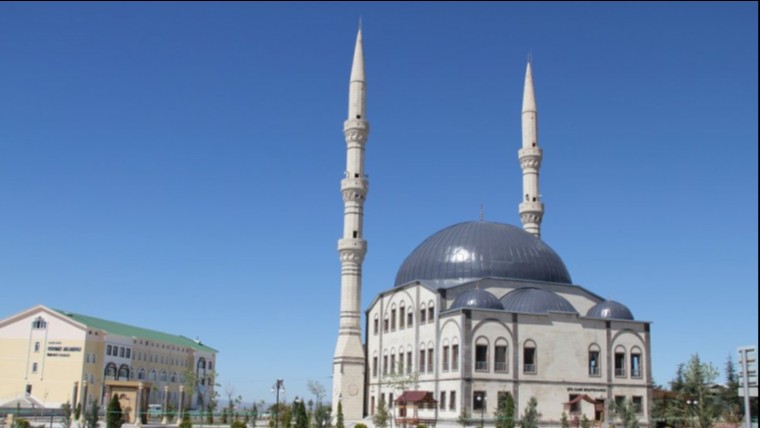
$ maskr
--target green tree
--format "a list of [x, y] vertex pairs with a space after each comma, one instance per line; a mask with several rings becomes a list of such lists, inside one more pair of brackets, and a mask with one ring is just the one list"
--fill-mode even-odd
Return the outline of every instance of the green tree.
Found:
[[345, 428], [344, 422], [344, 418], [342, 406], [342, 401], [339, 401], [338, 404], [337, 408], [336, 423], [335, 428]]
[[525, 410], [519, 422], [520, 428], [538, 428], [539, 420], [542, 415], [538, 412], [537, 407], [537, 401], [535, 397], [531, 397]]
[[314, 412], [314, 428], [329, 428], [332, 417], [331, 412], [332, 410], [330, 405], [322, 404], [316, 404]]
[[742, 421], [744, 414], [744, 404], [742, 398], [738, 396], [739, 386], [739, 381], [737, 372], [730, 353], [725, 366], [726, 387], [721, 396], [722, 417], [725, 422], [738, 426]]
[[381, 394], [381, 398], [378, 404], [373, 420], [374, 426], [378, 428], [383, 428], [387, 427], [390, 419], [389, 410]]
[[563, 412], [560, 420], [561, 428], [570, 428], [570, 423], [567, 414], [564, 412]]
[[123, 422], [123, 418], [121, 405], [117, 394], [114, 394], [111, 399], [108, 405], [107, 409], [106, 420], [106, 424], [107, 428], [120, 428]]
[[60, 421], [63, 427], [67, 428], [71, 426], [71, 418], [72, 408], [71, 404], [68, 400], [67, 402], [61, 404], [61, 410], [63, 414]]
[[78, 421], [80, 419], [81, 415], [82, 406], [80, 401], [80, 403], [77, 403], [75, 410], [75, 415], [74, 419]]
[[511, 393], [508, 392], [504, 393], [499, 393], [497, 409], [494, 415], [496, 420], [496, 428], [510, 428], [514, 427], [514, 422], [515, 404]]
[[472, 421], [470, 417], [465, 408], [462, 408], [462, 409], [458, 417], [457, 422], [464, 428], [471, 425]]
[[637, 415], [638, 409], [630, 399], [627, 399], [622, 402], [613, 401], [610, 407], [612, 412], [620, 422], [624, 428], [639, 428], [639, 423]]
[[189, 413], [185, 412], [183, 415], [181, 423], [179, 424], [179, 428], [192, 428], [192, 422]]
[[694, 420], [694, 424], [699, 428], [711, 428], [720, 412], [714, 396], [709, 389], [714, 383], [718, 375], [717, 369], [709, 363], [705, 363], [701, 361], [698, 354], [694, 354], [684, 368], [683, 373], [683, 381], [684, 381], [682, 393], [684, 399], [683, 401], [687, 407], [689, 418]]
[[581, 423], [580, 424], [581, 428], [590, 428], [591, 426], [591, 422], [585, 414], [583, 414], [581, 419]]
[[306, 410], [305, 404], [304, 404], [303, 400], [299, 400], [294, 403], [295, 421], [295, 428], [308, 428], [309, 422], [308, 416]]
[[97, 428], [98, 419], [98, 415], [100, 408], [98, 404], [97, 400], [93, 400], [91, 404], [90, 410], [85, 414], [85, 428]]

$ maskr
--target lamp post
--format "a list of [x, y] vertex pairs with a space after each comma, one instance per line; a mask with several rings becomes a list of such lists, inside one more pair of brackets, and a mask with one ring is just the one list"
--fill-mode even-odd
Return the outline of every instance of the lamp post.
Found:
[[695, 417], [694, 419], [695, 412], [695, 408], [698, 404], [698, 400], [694, 399], [687, 399], [686, 402], [688, 406], [691, 423], [692, 428], [695, 428]]
[[167, 412], [168, 402], [169, 386], [165, 385], [163, 389], [163, 402], [162, 417], [162, 421], [161, 423], [165, 425], [168, 423], [168, 416]]
[[179, 409], [177, 422], [180, 424], [183, 418], [184, 406], [184, 385], [180, 385], [179, 388]]
[[476, 396], [476, 400], [480, 403], [481, 411], [481, 423], [479, 427], [484, 428], [484, 415], [486, 403], [486, 398], [485, 394], [484, 394]]
[[300, 408], [300, 404], [301, 400], [299, 396], [295, 396], [294, 401], [293, 418], [292, 416], [293, 424], [296, 428], [301, 428], [299, 426]]
[[280, 391], [285, 392], [284, 381], [283, 379], [277, 379], [273, 386], [271, 391], [276, 394], [275, 418], [275, 428], [279, 428], [279, 401]]
[[80, 423], [84, 423], [87, 410], [87, 404], [88, 384], [87, 380], [83, 380], [82, 383], [82, 400], [81, 398], [82, 405], [80, 413]]

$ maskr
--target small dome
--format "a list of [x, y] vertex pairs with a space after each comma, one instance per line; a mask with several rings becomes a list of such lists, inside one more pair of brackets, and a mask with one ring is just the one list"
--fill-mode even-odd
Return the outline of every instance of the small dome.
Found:
[[518, 227], [505, 224], [483, 221], [471, 221], [453, 225], [432, 235], [420, 244], [405, 260], [398, 271], [395, 282], [395, 287], [417, 280], [460, 280], [490, 277], [528, 280], [572, 284], [571, 278], [561, 258], [547, 245], [540, 239]]
[[490, 292], [477, 288], [465, 292], [456, 297], [456, 298], [449, 309], [452, 310], [462, 308], [485, 309], [497, 309], [499, 310], [503, 309], [501, 302], [492, 294]]
[[553, 292], [546, 290], [533, 287], [524, 287], [513, 290], [501, 298], [501, 302], [503, 306], [504, 310], [511, 312], [536, 313], [546, 313], [550, 311], [566, 312], [577, 313], [577, 310], [573, 307], [571, 303], [561, 296]]
[[629, 320], [634, 320], [632, 312], [624, 305], [618, 302], [610, 300], [606, 300], [597, 304], [588, 310], [586, 316], [588, 317], [614, 319]]

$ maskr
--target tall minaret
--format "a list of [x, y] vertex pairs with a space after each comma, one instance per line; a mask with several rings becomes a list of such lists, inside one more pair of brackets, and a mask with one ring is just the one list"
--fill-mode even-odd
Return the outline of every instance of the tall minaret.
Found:
[[539, 189], [539, 173], [542, 157], [542, 149], [538, 146], [537, 123], [537, 111], [531, 65], [528, 60], [525, 79], [522, 112], [522, 147], [518, 153], [523, 175], [523, 200], [519, 206], [519, 213], [525, 230], [540, 238], [540, 227], [544, 212], [544, 205], [541, 201]]
[[341, 289], [340, 322], [337, 344], [334, 356], [332, 397], [333, 415], [337, 415], [337, 403], [341, 402], [345, 421], [360, 421], [364, 415], [364, 388], [365, 358], [361, 338], [360, 314], [361, 278], [361, 267], [367, 248], [367, 243], [363, 238], [363, 207], [368, 188], [368, 180], [364, 173], [364, 152], [370, 124], [365, 119], [366, 105], [366, 87], [361, 24], [357, 36], [349, 87], [349, 97], [348, 118], [344, 123], [344, 133], [347, 146], [347, 161], [345, 177], [341, 182], [341, 189], [344, 202], [344, 225], [343, 238], [338, 241], [338, 247], [341, 263]]

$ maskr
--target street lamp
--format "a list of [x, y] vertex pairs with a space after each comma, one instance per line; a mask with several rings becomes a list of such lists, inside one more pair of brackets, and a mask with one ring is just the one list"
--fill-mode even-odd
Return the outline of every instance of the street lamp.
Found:
[[284, 381], [283, 379], [277, 379], [275, 383], [272, 388], [271, 392], [276, 393], [275, 420], [275, 428], [279, 428], [279, 401], [280, 391], [285, 392]]
[[698, 400], [694, 399], [687, 399], [686, 402], [688, 406], [689, 410], [689, 414], [691, 419], [691, 423], [692, 427], [695, 427], [694, 419], [695, 413], [695, 408], [698, 404]]
[[480, 402], [481, 412], [481, 422], [480, 427], [483, 428], [484, 426], [484, 415], [486, 403], [486, 397], [484, 393], [476, 396], [476, 401]]
[[293, 413], [294, 417], [292, 418], [294, 427], [298, 427], [299, 426], [300, 406], [301, 400], [299, 396], [295, 396], [294, 401], [294, 406]]

